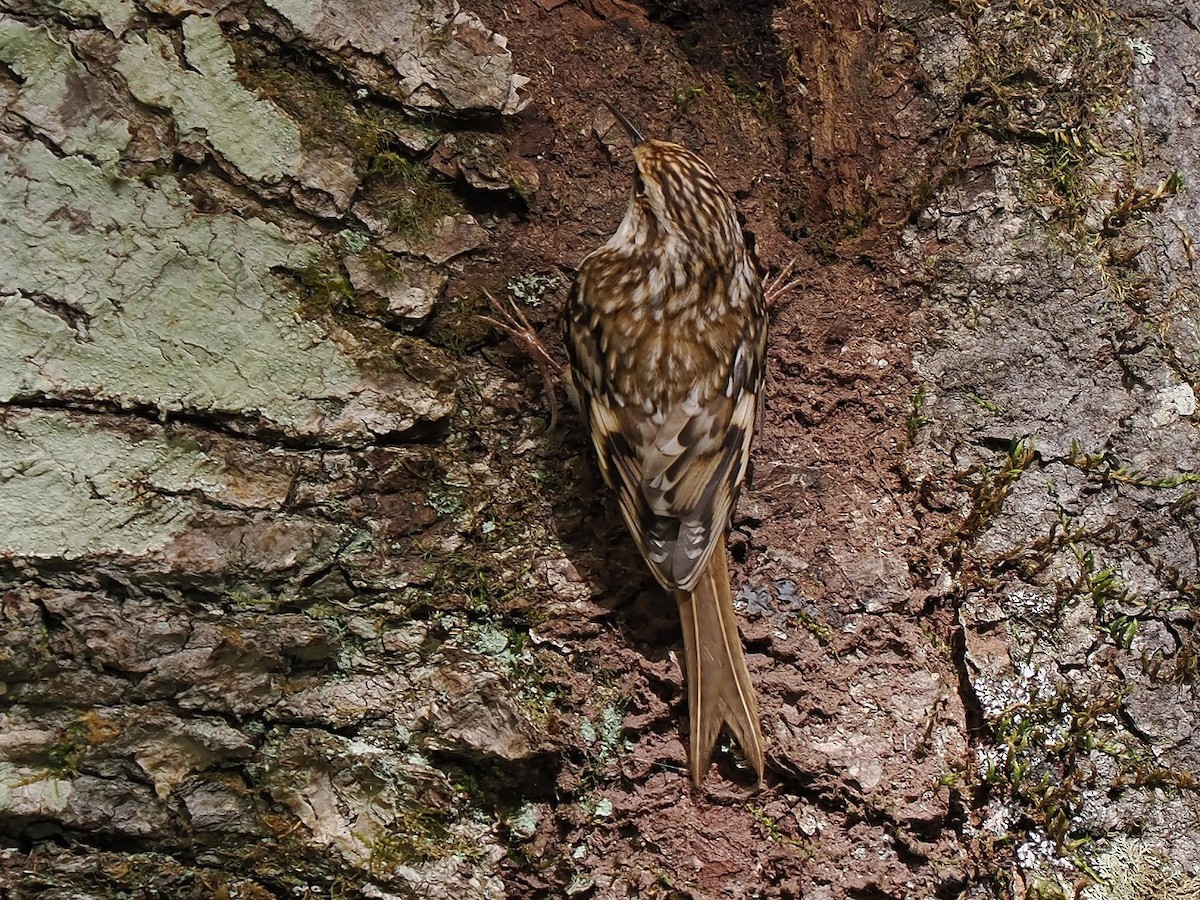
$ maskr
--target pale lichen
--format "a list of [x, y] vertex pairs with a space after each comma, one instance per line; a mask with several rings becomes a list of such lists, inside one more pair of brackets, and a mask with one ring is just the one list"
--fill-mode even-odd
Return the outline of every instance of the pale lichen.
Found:
[[148, 32], [146, 38], [130, 37], [115, 64], [133, 93], [142, 102], [172, 110], [182, 140], [206, 140], [211, 147], [238, 170], [256, 181], [275, 182], [297, 170], [301, 161], [300, 127], [271, 103], [260, 99], [240, 85], [234, 72], [235, 57], [215, 19], [193, 15], [182, 22], [186, 65], [177, 59], [169, 36], [158, 32]]
[[1084, 900], [1200, 900], [1200, 874], [1183, 872], [1168, 859], [1152, 850], [1142, 840], [1122, 835], [1113, 840], [1104, 852], [1098, 854], [1093, 869], [1099, 881], [1083, 890]]
[[33, 558], [52, 557], [66, 559], [97, 553], [141, 555], [164, 546], [185, 527], [199, 504], [186, 493], [217, 481], [219, 466], [193, 449], [172, 444], [160, 436], [139, 441], [112, 432], [80, 427], [54, 412], [37, 412], [23, 416], [9, 414], [0, 433], [0, 506], [6, 513], [0, 520], [0, 554]]
[[[45, 27], [33, 27], [16, 20], [0, 17], [0, 62], [8, 64], [24, 83], [10, 109], [67, 152], [85, 154], [107, 167], [114, 163], [130, 141], [130, 131], [125, 120], [105, 115], [104, 105], [94, 100], [85, 107], [86, 113], [82, 115], [75, 109], [81, 104], [71, 94], [90, 79], [90, 75], [66, 44]], [[64, 113], [70, 107], [70, 116]]]

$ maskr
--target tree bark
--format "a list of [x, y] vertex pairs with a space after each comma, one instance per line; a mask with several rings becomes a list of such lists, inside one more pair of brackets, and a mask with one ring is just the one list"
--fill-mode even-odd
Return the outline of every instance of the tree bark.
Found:
[[[391, 3], [16, 2], [0, 13], [0, 845], [0, 897], [100, 897], [1193, 897], [1199, 889], [1197, 664], [1200, 318], [1193, 237], [1200, 227], [1196, 12], [1183, 5], [1113, 2], [800, 3], [395, 0]], [[703, 793], [688, 788], [679, 622], [625, 535], [573, 415], [552, 432], [540, 374], [517, 347], [482, 320], [490, 295], [517, 306], [556, 353], [559, 312], [577, 263], [617, 226], [630, 188], [628, 143], [601, 100], [618, 105], [647, 135], [680, 141], [705, 157], [737, 199], [765, 270], [775, 277], [767, 413], [730, 541], [734, 591], [769, 746], [765, 789], [726, 751]]]

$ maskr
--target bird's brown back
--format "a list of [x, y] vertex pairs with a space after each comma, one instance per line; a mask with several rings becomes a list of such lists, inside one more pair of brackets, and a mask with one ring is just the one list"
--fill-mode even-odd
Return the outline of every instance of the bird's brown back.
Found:
[[636, 148], [638, 186], [626, 217], [611, 240], [583, 261], [566, 315], [566, 340], [573, 376], [607, 482], [616, 489], [627, 524], [656, 576], [666, 587], [690, 589], [727, 526], [746, 468], [763, 376], [766, 318], [759, 281], [743, 241], [733, 204], [703, 160], [676, 144], [649, 140]]

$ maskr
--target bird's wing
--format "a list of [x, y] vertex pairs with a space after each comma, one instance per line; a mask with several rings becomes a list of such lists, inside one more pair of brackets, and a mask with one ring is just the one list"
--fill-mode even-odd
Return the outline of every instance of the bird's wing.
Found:
[[763, 329], [749, 320], [724, 371], [716, 370], [717, 378], [707, 380], [666, 413], [641, 458], [641, 493], [654, 520], [647, 530], [647, 557], [671, 584], [683, 590], [692, 590], [707, 565], [716, 544], [724, 538], [748, 465], [762, 383]]
[[605, 371], [604, 341], [586, 307], [573, 297], [568, 307], [566, 327], [572, 374], [605, 481], [616, 491], [624, 520], [657, 579], [667, 588], [692, 590], [728, 525], [747, 467], [762, 384], [766, 329], [760, 316], [750, 316], [740, 321], [741, 333], [733, 343], [733, 352], [713, 366], [689, 394], [666, 410], [652, 410], [614, 394], [610, 387], [617, 379]]

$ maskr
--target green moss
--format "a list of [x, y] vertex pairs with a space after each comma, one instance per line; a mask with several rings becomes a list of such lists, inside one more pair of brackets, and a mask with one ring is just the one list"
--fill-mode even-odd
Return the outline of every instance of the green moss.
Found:
[[1161, 657], [1150, 661], [1143, 657], [1143, 665], [1154, 678], [1188, 686], [1196, 685], [1200, 676], [1200, 642], [1192, 631], [1181, 636], [1181, 645], [1172, 660], [1168, 671], [1163, 672]]
[[966, 396], [981, 409], [998, 416], [1002, 411], [1000, 407], [994, 402], [986, 399], [977, 394], [972, 392]]
[[1056, 143], [1083, 152], [1103, 146], [1106, 120], [1126, 99], [1133, 56], [1105, 0], [1067, 0], [1038, 3], [1025, 0], [1013, 0], [983, 5], [959, 5], [960, 13], [969, 21], [975, 40], [975, 53], [960, 76], [971, 124], [1001, 139], [1032, 143]]
[[492, 328], [480, 317], [489, 313], [488, 304], [481, 294], [468, 296], [452, 296], [439, 303], [429, 323], [425, 337], [431, 343], [450, 352], [461, 355], [479, 346], [486, 340]]
[[86, 747], [71, 740], [66, 740], [46, 748], [44, 755], [44, 764], [49, 771], [60, 774], [73, 773], [78, 770], [78, 766]]
[[1060, 884], [1055, 881], [1036, 876], [1031, 879], [1027, 889], [1026, 900], [1069, 900], [1068, 896]]
[[517, 572], [507, 571], [500, 562], [477, 545], [471, 545], [447, 555], [438, 554], [430, 559], [433, 578], [429, 591], [429, 603], [435, 608], [449, 608], [489, 614], [503, 613], [524, 608], [532, 597], [531, 593], [519, 584], [528, 570], [527, 566], [519, 567]]
[[1055, 234], [1076, 239], [1085, 236], [1098, 204], [1103, 202], [1101, 186], [1114, 181], [1135, 184], [1140, 170], [1140, 155], [1127, 134], [1113, 124], [1113, 114], [1127, 102], [1134, 55], [1106, 0], [1004, 0], [990, 3], [954, 2], [973, 43], [972, 53], [956, 77], [962, 97], [958, 121], [948, 130], [945, 144], [936, 158], [949, 160], [940, 182], [970, 155], [971, 135], [979, 131], [1017, 150], [1026, 200], [1040, 211]]
[[360, 257], [371, 278], [384, 286], [393, 286], [406, 281], [406, 275], [396, 255], [374, 247], [368, 247], [360, 252]]
[[971, 540], [981, 532], [1001, 509], [1006, 498], [1012, 487], [1037, 456], [1034, 441], [1029, 438], [1014, 438], [997, 465], [979, 464], [956, 475], [957, 482], [971, 486], [971, 506], [965, 518], [955, 531], [954, 536], [956, 540]]
[[304, 319], [310, 321], [319, 320], [344, 307], [353, 299], [354, 291], [339, 262], [328, 253], [316, 259], [307, 266], [293, 273], [299, 296], [298, 313]]
[[228, 40], [236, 56], [239, 81], [286, 111], [301, 127], [303, 144], [308, 148], [345, 147], [357, 158], [366, 161], [398, 143], [398, 135], [416, 130], [435, 135], [441, 130], [433, 120], [413, 120], [369, 97], [358, 96], [352, 87], [352, 81], [344, 77], [327, 61], [292, 44], [284, 54], [271, 42], [254, 36], [231, 34]]
[[81, 762], [88, 750], [93, 744], [103, 742], [115, 736], [116, 731], [112, 723], [96, 713], [88, 711], [63, 728], [61, 739], [44, 750], [39, 761], [43, 765], [51, 772], [61, 775], [77, 773]]
[[927, 398], [927, 387], [922, 383], [915, 390], [910, 399], [910, 413], [906, 421], [906, 434], [910, 443], [915, 441], [921, 428], [930, 423], [932, 419], [924, 414]]
[[1108, 451], [1095, 454], [1088, 454], [1079, 451], [1077, 442], [1072, 444], [1071, 463], [1105, 486], [1116, 483], [1161, 490], [1200, 483], [1200, 473], [1188, 471], [1166, 474], [1148, 473], [1121, 463], [1115, 455]]
[[433, 177], [428, 168], [396, 152], [383, 151], [372, 158], [368, 172], [368, 185], [372, 202], [385, 214], [397, 235], [410, 240], [419, 240], [428, 236], [443, 217], [461, 212], [461, 207], [454, 195], [445, 184]]
[[807, 842], [787, 834], [782, 824], [776, 819], [770, 816], [763, 807], [750, 803], [745, 807], [751, 816], [768, 839], [774, 844], [788, 848], [789, 857], [803, 862], [814, 858], [814, 852]]
[[480, 845], [454, 834], [451, 827], [456, 819], [432, 810], [412, 806], [398, 810], [396, 819], [389, 828], [376, 834], [369, 845], [368, 869], [374, 873], [383, 875], [392, 872], [399, 865], [421, 865], [455, 856], [468, 860], [478, 857]]
[[672, 102], [680, 116], [686, 116], [694, 104], [704, 93], [703, 88], [698, 86], [691, 86], [684, 88], [675, 88], [672, 92]]
[[767, 81], [751, 81], [749, 77], [743, 74], [731, 72], [724, 80], [737, 101], [751, 110], [762, 122], [775, 127], [783, 127], [788, 122], [786, 113], [779, 104], [774, 86]]
[[1098, 773], [1091, 759], [1093, 752], [1111, 756], [1128, 768], [1137, 766], [1138, 761], [1116, 726], [1116, 718], [1124, 698], [1120, 693], [1081, 694], [1068, 685], [1059, 685], [1052, 694], [1043, 696], [1033, 691], [1028, 701], [1012, 705], [994, 725], [995, 743], [1002, 749], [999, 764], [984, 773], [984, 782], [1022, 810], [1034, 828], [1042, 830], [1056, 845], [1060, 852], [1075, 853], [1087, 838], [1074, 832], [1076, 817], [1086, 791], [1112, 788]]
[[258, 589], [254, 591], [231, 590], [227, 595], [230, 607], [236, 611], [249, 611], [268, 612], [278, 610], [285, 602], [284, 598], [278, 595], [269, 593], [262, 589]]

